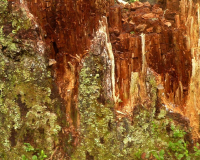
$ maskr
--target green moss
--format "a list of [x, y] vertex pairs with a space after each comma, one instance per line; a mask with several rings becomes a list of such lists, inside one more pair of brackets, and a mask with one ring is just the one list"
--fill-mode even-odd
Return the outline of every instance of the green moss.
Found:
[[[103, 85], [103, 81], [105, 74], [106, 67], [104, 63], [103, 57], [99, 56], [95, 56], [91, 54], [91, 55], [86, 58], [82, 69], [80, 73], [79, 100], [79, 108], [81, 116], [81, 126], [82, 140], [81, 144], [77, 149], [72, 159], [87, 159], [88, 157], [92, 157], [95, 159], [113, 159], [130, 158], [134, 158], [137, 151], [136, 148], [144, 150], [149, 150], [149, 148], [154, 146], [155, 142], [151, 138], [151, 133], [147, 130], [149, 130], [149, 121], [150, 114], [148, 111], [140, 112], [136, 118], [133, 126], [126, 118], [116, 126], [114, 114], [112, 111], [113, 106], [109, 103], [102, 104], [98, 100], [100, 96], [106, 94], [102, 92]], [[145, 142], [147, 147], [143, 147]]]
[[[98, 101], [99, 95], [104, 95], [103, 90], [103, 75], [105, 75], [106, 67], [104, 63], [103, 57], [99, 56], [95, 56], [91, 54], [91, 55], [86, 58], [82, 69], [80, 73], [79, 99], [79, 108], [81, 115], [81, 131], [83, 135], [83, 140], [81, 144], [77, 149], [72, 159], [85, 159], [89, 156], [96, 157], [96, 159], [112, 159], [114, 155], [112, 152], [118, 150], [112, 143], [114, 135], [110, 130], [112, 130], [112, 126], [109, 127], [109, 123], [112, 124], [113, 122], [113, 114], [111, 110], [112, 107], [110, 103], [104, 105]], [[106, 102], [108, 99], [105, 98]]]
[[[54, 102], [50, 99], [51, 89], [51, 80], [49, 79], [47, 74], [48, 72], [45, 67], [44, 58], [42, 61], [41, 57], [34, 56], [30, 57], [23, 56], [20, 62], [15, 62], [11, 59], [6, 57], [0, 53], [0, 89], [1, 93], [0, 98], [0, 125], [1, 129], [0, 140], [0, 152], [4, 153], [4, 158], [9, 157], [8, 150], [10, 153], [11, 146], [10, 137], [14, 136], [16, 143], [23, 143], [26, 139], [27, 136], [31, 136], [30, 139], [35, 146], [41, 147], [49, 151], [53, 148], [55, 137], [53, 137], [59, 133], [60, 127], [57, 123], [57, 117], [55, 113], [49, 111], [49, 109], [52, 110], [54, 106]], [[34, 64], [35, 71], [32, 71], [31, 65], [27, 65], [27, 60], [32, 64]], [[15, 135], [11, 135], [12, 127], [16, 131]], [[30, 133], [31, 135], [25, 135]]]
[[146, 78], [146, 83], [148, 87], [146, 88], [148, 89], [147, 92], [149, 93], [149, 97], [151, 100], [151, 108], [154, 108], [156, 104], [157, 96], [157, 84], [154, 76], [151, 72], [151, 69], [150, 71], [149, 69], [148, 74]]
[[[0, 5], [1, 10], [0, 27], [0, 69], [0, 146], [0, 159], [10, 159], [11, 156], [14, 159], [21, 159], [22, 154], [29, 156], [27, 152], [22, 147], [25, 142], [31, 143], [34, 147], [47, 151], [48, 155], [51, 154], [54, 146], [54, 142], [58, 140], [58, 133], [61, 128], [58, 124], [57, 120], [57, 116], [54, 110], [57, 110], [56, 105], [58, 103], [50, 98], [52, 85], [50, 74], [46, 66], [48, 65], [42, 55], [37, 53], [37, 51], [32, 47], [30, 40], [24, 40], [23, 43], [18, 39], [13, 37], [18, 34], [17, 32], [21, 29], [27, 29], [30, 23], [22, 10], [7, 10], [7, 1], [1, 0]], [[14, 32], [7, 35], [4, 34], [3, 30], [3, 26], [12, 23]]]
[[[166, 118], [164, 119], [166, 112], [164, 111], [159, 114], [158, 118], [155, 117], [155, 107], [157, 100], [157, 85], [154, 76], [150, 71], [147, 76], [146, 81], [149, 98], [151, 102], [149, 106], [145, 106], [142, 104], [138, 104], [134, 111], [134, 117], [132, 122], [126, 118], [123, 118], [121, 122], [116, 123], [114, 114], [112, 110], [112, 104], [107, 102], [104, 104], [99, 101], [100, 97], [105, 94], [102, 89], [103, 87], [103, 81], [105, 74], [106, 66], [102, 56], [95, 56], [91, 54], [85, 59], [80, 75], [79, 98], [79, 107], [81, 118], [81, 128], [82, 140], [80, 144], [72, 157], [73, 160], [82, 159], [93, 159], [97, 160], [108, 159], [114, 160], [121, 159], [135, 159], [133, 160], [141, 159], [141, 154], [145, 153], [147, 159], [152, 155], [158, 158], [163, 159], [173, 159], [173, 157], [176, 153], [169, 148], [170, 142], [176, 142], [173, 136], [179, 127], [176, 126], [177, 129], [173, 131], [173, 134], [168, 133], [166, 128], [171, 125], [171, 120]], [[183, 136], [182, 139], [184, 141]]]

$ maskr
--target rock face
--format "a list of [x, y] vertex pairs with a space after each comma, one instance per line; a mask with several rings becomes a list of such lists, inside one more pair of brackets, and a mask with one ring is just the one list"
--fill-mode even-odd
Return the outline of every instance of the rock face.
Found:
[[[165, 159], [173, 159], [182, 156], [186, 158], [196, 158], [197, 154], [187, 154], [186, 140], [190, 142], [192, 137], [196, 142], [200, 138], [199, 131], [199, 108], [198, 104], [199, 82], [199, 1], [179, 0], [152, 2], [136, 2], [129, 4], [115, 4], [114, 0], [94, 0], [89, 2], [85, 0], [70, 1], [66, 0], [36, 0], [32, 1], [20, 0], [1, 0], [0, 5], [1, 23], [0, 38], [1, 58], [0, 91], [1, 95], [0, 104], [2, 109], [0, 125], [3, 129], [0, 146], [0, 158], [8, 159], [11, 155], [19, 159], [23, 154], [25, 158], [31, 158], [37, 153], [41, 155], [43, 150], [47, 153], [49, 158], [60, 159], [123, 159], [143, 159], [147, 158], [152, 159], [159, 155], [163, 155]], [[175, 149], [171, 146], [179, 144], [184, 150]], [[191, 151], [194, 144], [190, 143], [189, 147]], [[23, 144], [26, 150], [19, 150]], [[36, 149], [30, 149], [32, 145]], [[8, 154], [9, 149], [13, 151]], [[41, 147], [41, 143], [46, 145]], [[183, 130], [187, 132], [186, 136]], [[17, 150], [18, 154], [13, 150]]]

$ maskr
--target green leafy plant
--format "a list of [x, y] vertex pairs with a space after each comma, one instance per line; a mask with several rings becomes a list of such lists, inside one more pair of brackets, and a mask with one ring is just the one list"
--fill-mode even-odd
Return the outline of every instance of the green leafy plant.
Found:
[[194, 156], [195, 158], [199, 158], [200, 157], [200, 153], [199, 144], [198, 142], [195, 147], [194, 145], [194, 152], [195, 150]]
[[26, 152], [29, 152], [34, 151], [34, 147], [32, 146], [28, 143], [24, 143], [25, 147], [24, 148]]
[[165, 152], [163, 149], [159, 151], [159, 153], [154, 151], [153, 153], [152, 151], [153, 156], [158, 160], [164, 160], [164, 156]]
[[[25, 147], [24, 148], [26, 152], [33, 152], [31, 153], [35, 155], [32, 156], [32, 160], [45, 160], [43, 159], [47, 158], [47, 156], [44, 152], [43, 150], [36, 149], [35, 150], [33, 146], [32, 146], [28, 143], [24, 143]], [[30, 160], [24, 155], [22, 155], [22, 160]]]
[[171, 128], [173, 132], [173, 136], [171, 137], [175, 139], [174, 140], [173, 143], [171, 140], [169, 143], [169, 149], [174, 152], [174, 154], [178, 160], [182, 159], [184, 156], [186, 160], [190, 160], [189, 152], [187, 148], [187, 144], [184, 140], [184, 138], [183, 140], [185, 134], [187, 133], [185, 132], [184, 131], [179, 129], [175, 129], [175, 127], [172, 123]]
[[153, 136], [158, 137], [158, 125], [153, 121], [152, 120], [152, 125], [151, 130], [153, 134]]
[[182, 130], [176, 129], [178, 130], [174, 130], [173, 135], [174, 138], [183, 138], [186, 133]]
[[179, 160], [184, 157], [187, 159], [189, 159], [189, 154], [186, 143], [185, 144], [184, 140], [179, 140], [176, 142], [171, 142], [170, 140], [169, 145], [169, 149], [174, 152], [175, 152], [175, 155], [178, 160]]
[[28, 160], [28, 158], [24, 155], [22, 155], [22, 160]]
[[142, 158], [141, 157], [142, 151], [140, 149], [135, 153], [135, 157], [138, 159]]
[[32, 159], [35, 160], [45, 160], [43, 159], [47, 158], [47, 156], [42, 149], [38, 154], [37, 152], [38, 157], [36, 156], [34, 156], [38, 158], [39, 159]]

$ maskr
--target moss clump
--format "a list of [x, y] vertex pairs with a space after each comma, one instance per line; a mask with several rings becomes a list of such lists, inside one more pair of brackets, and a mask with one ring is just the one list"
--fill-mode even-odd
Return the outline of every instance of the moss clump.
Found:
[[[5, 56], [0, 51], [0, 119], [0, 125], [1, 129], [0, 140], [0, 151], [5, 159], [15, 152], [9, 152], [14, 148], [21, 147], [22, 143], [27, 141], [39, 147], [39, 146], [49, 151], [54, 147], [55, 135], [57, 135], [60, 129], [57, 123], [57, 115], [49, 110], [54, 110], [54, 101], [52, 101], [50, 97], [51, 91], [51, 83], [50, 74], [47, 69], [45, 62], [43, 58], [37, 55], [31, 57], [27, 56], [22, 56], [20, 62], [16, 62], [9, 58]], [[12, 139], [12, 137], [14, 142], [11, 143], [10, 139]], [[17, 149], [16, 149], [16, 155], [18, 151]]]
[[[181, 130], [178, 126], [170, 132], [166, 131], [171, 125], [173, 126], [172, 120], [163, 117], [165, 117], [166, 112], [161, 112], [158, 116], [159, 118], [155, 117], [155, 107], [157, 99], [157, 85], [153, 75], [150, 71], [146, 79], [148, 95], [151, 103], [147, 106], [140, 104], [136, 106], [133, 114], [134, 118], [132, 123], [124, 117], [121, 122], [116, 123], [114, 114], [112, 104], [108, 102], [102, 103], [99, 100], [101, 96], [105, 94], [102, 89], [106, 68], [105, 62], [103, 56], [95, 56], [91, 54], [85, 59], [80, 75], [79, 98], [79, 109], [81, 117], [81, 128], [82, 140], [80, 144], [72, 157], [73, 160], [82, 159], [93, 159], [98, 160], [109, 159], [113, 160], [122, 159], [141, 159], [141, 155], [145, 156], [147, 159], [151, 157], [156, 157], [160, 159], [173, 159], [176, 153], [176, 151], [170, 149], [170, 142], [176, 143], [177, 142], [172, 135], [176, 134], [177, 130]], [[184, 136], [179, 138], [184, 142]]]
[[[11, 156], [14, 159], [21, 159], [22, 154], [26, 155], [32, 153], [27, 153], [22, 147], [25, 142], [29, 143], [35, 147], [44, 150], [49, 156], [51, 153], [55, 142], [58, 138], [58, 133], [61, 129], [57, 122], [57, 116], [54, 110], [56, 110], [56, 101], [50, 98], [52, 84], [51, 75], [46, 66], [47, 66], [44, 57], [35, 50], [30, 40], [23, 40], [23, 44], [17, 37], [18, 31], [27, 27], [28, 21], [23, 11], [19, 9], [17, 10], [7, 9], [8, 3], [6, 0], [1, 0], [0, 5], [1, 10], [0, 13], [1, 14], [0, 23], [0, 94], [0, 159], [10, 159]], [[6, 34], [3, 29], [4, 26], [8, 25], [11, 23], [13, 32]]]
[[152, 142], [145, 147], [148, 151], [149, 148], [154, 146], [155, 142], [151, 140], [151, 135], [149, 131], [149, 118], [151, 113], [144, 111], [140, 113], [135, 119], [139, 118], [136, 123], [135, 121], [133, 126], [129, 121], [125, 119], [117, 125], [115, 122], [111, 103], [107, 102], [104, 104], [99, 102], [99, 96], [106, 94], [102, 92], [103, 84], [103, 80], [105, 75], [106, 67], [102, 56], [95, 56], [91, 54], [84, 61], [83, 67], [80, 73], [79, 100], [79, 108], [81, 116], [81, 125], [82, 141], [80, 145], [77, 149], [72, 159], [87, 159], [90, 157], [96, 159], [111, 159], [134, 158], [137, 151], [135, 148], [140, 148], [144, 150], [144, 143]]
[[[80, 73], [79, 99], [79, 109], [81, 116], [81, 132], [83, 136], [83, 140], [80, 145], [77, 149], [72, 159], [86, 159], [89, 157], [95, 157], [95, 159], [112, 159], [117, 156], [112, 152], [116, 152], [118, 148], [115, 146], [113, 146], [114, 141], [114, 137], [116, 137], [115, 132], [112, 131], [113, 129], [112, 123], [114, 123], [113, 114], [111, 110], [112, 106], [108, 101], [108, 99], [100, 97], [100, 96], [104, 95], [103, 90], [103, 78], [105, 74], [106, 68], [104, 62], [104, 58], [101, 56], [95, 56], [91, 54], [84, 61], [83, 67]], [[104, 105], [103, 101], [107, 101], [108, 102]], [[99, 100], [103, 98], [105, 100]]]

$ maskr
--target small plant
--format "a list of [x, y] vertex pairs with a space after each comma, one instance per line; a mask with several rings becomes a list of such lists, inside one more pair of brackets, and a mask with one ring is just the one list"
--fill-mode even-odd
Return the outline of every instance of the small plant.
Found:
[[152, 122], [152, 128], [151, 129], [154, 136], [155, 134], [157, 138], [157, 134], [158, 126], [153, 120]]
[[194, 145], [194, 152], [195, 150], [194, 156], [199, 158], [200, 157], [200, 153], [199, 144], [198, 142], [195, 147]]
[[189, 158], [189, 151], [188, 153], [186, 142], [185, 144], [184, 140], [179, 140], [176, 142], [171, 142], [170, 140], [169, 145], [169, 149], [174, 152], [175, 152], [175, 155], [178, 160], [182, 159], [184, 157], [188, 160]]
[[173, 135], [174, 138], [183, 138], [186, 133], [182, 130], [176, 129], [178, 130], [174, 130]]
[[165, 152], [163, 149], [158, 152], [160, 153], [156, 152], [152, 152], [153, 156], [158, 160], [164, 160], [164, 156]]
[[45, 160], [43, 159], [47, 158], [47, 156], [42, 149], [40, 153], [37, 153], [37, 157], [35, 154], [32, 158], [32, 160]]
[[135, 156], [137, 159], [141, 159], [142, 151], [139, 149], [135, 154]]
[[25, 155], [22, 155], [22, 160], [28, 160], [28, 157], [27, 159]]
[[130, 34], [134, 34], [136, 32], [132, 31], [131, 30]]
[[26, 152], [29, 152], [34, 151], [34, 147], [32, 146], [28, 143], [24, 143], [25, 147], [24, 148]]
[[[32, 146], [28, 143], [24, 143], [25, 147], [24, 148], [26, 152], [34, 152], [32, 153], [33, 157], [32, 155], [32, 160], [45, 160], [43, 159], [47, 158], [47, 156], [44, 152], [43, 150], [36, 149], [35, 150], [33, 146]], [[30, 160], [24, 155], [22, 155], [22, 160]]]
[[185, 137], [186, 132], [183, 132], [185, 131], [179, 129], [175, 129], [175, 127], [172, 123], [171, 128], [173, 132], [173, 136], [172, 136], [174, 140], [169, 142], [169, 146], [168, 146], [170, 150], [174, 152], [174, 154], [178, 160], [181, 160], [184, 156], [184, 159], [189, 160], [190, 160], [190, 157], [189, 152], [187, 148], [187, 144], [184, 140], [184, 135]]

